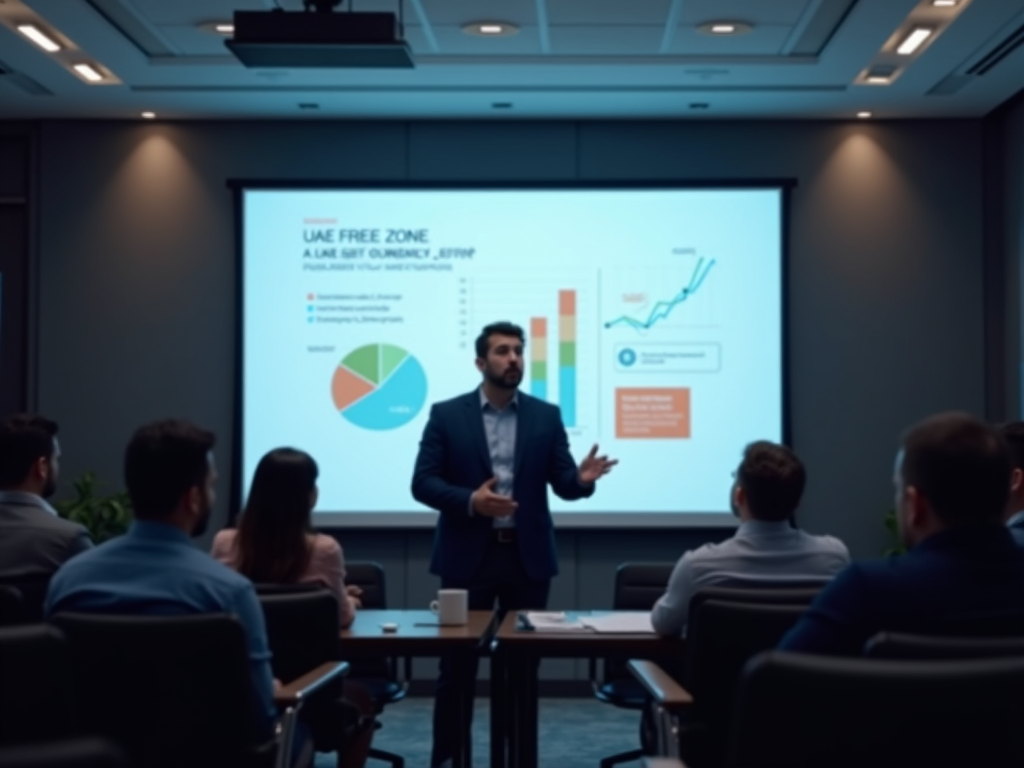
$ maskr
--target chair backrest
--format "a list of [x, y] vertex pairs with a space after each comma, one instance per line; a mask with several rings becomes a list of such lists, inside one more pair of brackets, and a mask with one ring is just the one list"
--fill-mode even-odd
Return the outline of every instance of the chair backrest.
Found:
[[647, 611], [652, 609], [655, 603], [665, 592], [675, 563], [621, 563], [616, 570], [613, 603], [613, 610], [630, 610]]
[[1024, 657], [1024, 636], [1008, 637], [955, 637], [905, 634], [901, 633], [882, 632], [871, 638], [865, 646], [865, 657], [881, 659], [929, 660], [1010, 657]]
[[709, 600], [723, 600], [753, 604], [779, 604], [808, 606], [823, 588], [824, 583], [799, 583], [763, 582], [759, 584], [731, 582], [727, 584], [701, 588], [691, 597], [688, 624], [692, 624], [693, 618], [702, 602]]
[[354, 585], [363, 589], [360, 598], [363, 609], [370, 610], [383, 610], [387, 608], [385, 571], [382, 565], [376, 562], [368, 561], [354, 561], [345, 563], [346, 574], [345, 579], [346, 585]]
[[[695, 613], [691, 615], [683, 653], [683, 684], [695, 698], [695, 715], [707, 728], [702, 746], [705, 762], [720, 765], [727, 747], [728, 730], [735, 704], [737, 684], [744, 666], [750, 658], [763, 651], [773, 649], [804, 612], [806, 605], [779, 603], [746, 603], [715, 599], [698, 601]], [[694, 762], [698, 762], [697, 755], [690, 755]]]
[[1024, 658], [942, 661], [894, 661], [810, 656], [772, 651], [752, 659], [744, 670], [726, 765], [747, 768], [819, 768], [824, 765], [836, 768], [936, 768], [972, 766], [1024, 766], [1024, 740], [1020, 736], [1019, 716], [1024, 709]]
[[76, 732], [75, 708], [72, 693], [68, 646], [62, 632], [44, 623], [0, 629], [0, 746], [43, 741], [70, 736]]
[[[43, 621], [43, 608], [50, 581], [50, 577], [32, 577], [34, 578], [16, 579], [5, 578], [0, 584], [0, 589], [7, 587], [16, 589], [20, 596], [20, 604], [17, 609], [16, 620], [10, 623], [37, 623]], [[0, 625], [7, 625], [3, 617], [5, 613], [4, 608], [0, 607]]]
[[87, 732], [107, 737], [124, 748], [133, 764], [149, 768], [216, 767], [247, 764], [267, 749], [268, 734], [259, 733], [259, 711], [249, 667], [248, 648], [243, 627], [234, 617], [221, 614], [174, 616], [109, 615], [66, 613], [53, 616], [50, 621], [63, 631], [70, 645], [74, 685], [83, 727]]
[[0, 750], [0, 765], [4, 768], [130, 768], [123, 751], [110, 741], [98, 738], [78, 738], [60, 741], [27, 745]]
[[5, 584], [0, 584], [0, 627], [16, 625], [26, 623], [24, 601], [21, 591], [16, 587]]
[[323, 663], [340, 659], [340, 638], [338, 601], [335, 594], [324, 588], [311, 591], [283, 592], [275, 594], [259, 593], [258, 597], [264, 614], [269, 644], [273, 657], [271, 662], [275, 677], [284, 681], [292, 681]]

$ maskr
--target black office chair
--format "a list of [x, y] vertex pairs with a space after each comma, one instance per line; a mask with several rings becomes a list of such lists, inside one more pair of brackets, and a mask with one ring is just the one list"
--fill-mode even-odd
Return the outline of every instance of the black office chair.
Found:
[[[257, 590], [265, 619], [275, 678], [292, 679], [327, 662], [340, 660], [342, 646], [339, 635], [339, 608], [335, 594], [324, 588], [278, 589], [260, 585]], [[339, 677], [330, 687], [322, 690], [305, 704], [301, 719], [311, 727], [316, 750], [322, 752], [336, 751], [360, 727], [372, 727], [372, 722], [362, 723], [358, 709], [343, 699], [342, 681]]]
[[280, 705], [287, 700], [277, 736], [257, 732], [258, 705], [250, 671], [249, 652], [244, 629], [234, 617], [218, 614], [175, 616], [108, 615], [63, 613], [51, 617], [51, 622], [63, 631], [70, 643], [72, 675], [82, 725], [86, 732], [109, 738], [125, 750], [132, 764], [149, 768], [222, 768], [227, 765], [260, 768], [289, 765], [297, 715], [305, 699], [344, 670], [337, 664], [295, 681], [276, 696]]
[[938, 660], [1011, 657], [1024, 657], [1024, 637], [952, 637], [883, 632], [871, 638], [865, 646], [865, 656], [869, 658], [901, 660]]
[[[612, 610], [650, 611], [656, 602], [665, 592], [674, 563], [622, 563], [616, 570]], [[643, 688], [629, 673], [626, 667], [628, 659], [613, 657], [603, 659], [603, 674], [598, 677], [598, 659], [589, 660], [589, 675], [594, 694], [599, 701], [619, 708], [642, 711], [647, 704], [647, 697]], [[640, 759], [649, 749], [642, 721], [640, 727], [640, 748], [612, 755], [601, 759], [600, 768], [610, 768], [615, 765]]]
[[[369, 692], [379, 715], [385, 707], [401, 700], [407, 695], [407, 684], [398, 681], [397, 660], [382, 657], [378, 659], [354, 659], [350, 661], [351, 667], [350, 677], [360, 683]], [[345, 584], [359, 586], [363, 590], [360, 599], [364, 610], [387, 610], [385, 570], [378, 562], [346, 562]], [[375, 747], [368, 752], [371, 758], [387, 762], [395, 768], [404, 768], [404, 757]], [[411, 679], [411, 659], [405, 658], [405, 680]], [[378, 719], [377, 727], [382, 726]]]
[[[27, 623], [37, 623], [43, 621], [43, 608], [49, 584], [50, 578], [30, 577], [32, 578], [6, 578], [0, 581], [0, 591], [6, 591], [11, 594], [6, 588], [13, 588], [20, 596], [20, 603], [15, 613], [7, 614], [9, 610], [15, 610], [12, 604], [4, 604], [0, 599], [0, 625], [7, 625]], [[12, 617], [9, 622], [8, 616]]]
[[27, 623], [23, 597], [21, 591], [16, 587], [0, 583], [0, 627], [14, 626]]
[[110, 741], [93, 737], [19, 746], [0, 750], [0, 765], [4, 768], [130, 768], [123, 751]]
[[699, 590], [690, 601], [688, 631], [681, 659], [670, 667], [670, 674], [657, 665], [646, 662], [630, 662], [630, 670], [642, 684], [656, 706], [644, 712], [648, 729], [664, 732], [671, 726], [676, 731], [670, 750], [664, 738], [648, 738], [647, 743], [659, 741], [659, 752], [671, 755], [679, 751], [688, 764], [698, 767], [720, 765], [724, 757], [729, 724], [734, 703], [735, 683], [745, 662], [756, 653], [775, 647], [781, 638], [802, 614], [821, 588], [820, 584], [800, 586], [776, 586], [761, 581], [757, 586], [710, 587]]
[[71, 682], [69, 649], [63, 634], [56, 628], [42, 623], [0, 629], [0, 745], [4, 747], [64, 738], [76, 735], [77, 726]]
[[821, 657], [771, 651], [753, 658], [743, 672], [726, 766], [730, 768], [822, 768], [962, 768], [967, 765], [1000, 768], [1024, 766], [1024, 739], [1020, 738], [1020, 714], [1024, 709], [1024, 658], [942, 661], [898, 661]]

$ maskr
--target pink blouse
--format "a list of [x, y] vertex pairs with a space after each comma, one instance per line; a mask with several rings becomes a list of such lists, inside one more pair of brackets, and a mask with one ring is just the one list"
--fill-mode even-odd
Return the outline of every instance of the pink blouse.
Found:
[[[332, 537], [317, 533], [312, 535], [312, 552], [309, 565], [304, 575], [299, 579], [299, 583], [319, 583], [331, 590], [338, 598], [340, 614], [340, 622], [342, 629], [350, 626], [355, 617], [355, 606], [346, 592], [344, 581], [345, 573], [343, 553], [337, 541]], [[235, 545], [237, 529], [226, 529], [216, 533], [210, 555], [220, 562], [232, 568], [237, 568], [237, 554]]]

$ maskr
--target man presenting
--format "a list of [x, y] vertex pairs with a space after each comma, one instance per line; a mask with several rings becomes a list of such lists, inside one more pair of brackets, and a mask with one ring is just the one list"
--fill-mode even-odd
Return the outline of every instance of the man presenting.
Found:
[[[476, 341], [476, 366], [484, 377], [480, 389], [434, 405], [423, 434], [412, 481], [412, 494], [418, 501], [439, 511], [430, 571], [442, 578], [442, 588], [467, 590], [469, 610], [499, 610], [542, 609], [546, 606], [551, 578], [558, 573], [553, 526], [547, 499], [547, 484], [564, 500], [590, 497], [596, 480], [609, 472], [616, 462], [598, 454], [596, 444], [577, 468], [569, 450], [567, 437], [558, 407], [517, 391], [523, 375], [524, 332], [518, 325], [504, 322], [487, 325]], [[453, 755], [451, 724], [457, 717], [451, 658], [442, 658], [435, 702], [432, 767], [443, 766]], [[465, 692], [467, 724], [472, 714], [472, 689]]]

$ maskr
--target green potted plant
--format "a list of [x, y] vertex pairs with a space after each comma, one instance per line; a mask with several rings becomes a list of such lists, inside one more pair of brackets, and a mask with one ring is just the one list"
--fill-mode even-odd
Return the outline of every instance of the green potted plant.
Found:
[[53, 505], [60, 516], [84, 526], [88, 531], [94, 543], [98, 544], [125, 533], [131, 521], [131, 504], [127, 493], [121, 492], [108, 495], [99, 495], [96, 490], [100, 484], [92, 470], [82, 474], [74, 483], [75, 497], [57, 501]]
[[889, 509], [886, 514], [884, 524], [892, 539], [892, 546], [886, 549], [883, 553], [884, 556], [900, 555], [906, 553], [906, 548], [900, 538], [897, 517], [894, 509]]

